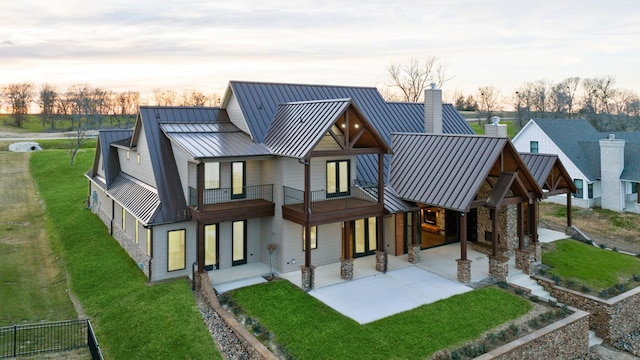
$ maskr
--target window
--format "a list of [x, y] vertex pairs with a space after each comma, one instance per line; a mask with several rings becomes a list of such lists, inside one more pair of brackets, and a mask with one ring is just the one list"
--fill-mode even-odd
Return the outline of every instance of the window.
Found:
[[245, 161], [241, 161], [239, 162], [231, 162], [232, 174], [231, 183], [232, 190], [231, 199], [242, 199], [246, 197], [245, 189], [246, 183]]
[[139, 222], [137, 218], [135, 221], [135, 241], [137, 245], [139, 242]]
[[130, 152], [128, 149], [126, 152], [126, 159], [129, 160], [130, 158]]
[[355, 221], [354, 232], [353, 236], [354, 240], [353, 253], [354, 257], [356, 257], [373, 254], [377, 248], [377, 222], [375, 217], [369, 217], [371, 218], [360, 219]]
[[205, 235], [204, 244], [205, 261], [204, 266], [205, 270], [212, 270], [217, 267], [218, 261], [218, 240], [218, 228], [217, 224], [212, 224], [204, 226], [204, 237]]
[[185, 230], [175, 230], [168, 232], [168, 271], [172, 271], [185, 269], [186, 260], [185, 257]]
[[348, 196], [350, 193], [349, 183], [350, 175], [350, 169], [349, 160], [338, 160], [336, 161], [328, 161], [326, 164], [327, 186], [327, 197]]
[[220, 162], [212, 162], [210, 163], [204, 163], [204, 189], [216, 189], [220, 188]]
[[122, 207], [121, 214], [122, 218], [122, 222], [121, 226], [123, 231], [126, 231], [126, 210], [123, 208]]
[[589, 183], [588, 186], [588, 198], [591, 199], [592, 199], [594, 195], [593, 192], [593, 183]]
[[140, 154], [137, 154], [137, 164], [140, 164], [141, 160], [141, 158]]
[[638, 192], [637, 187], [638, 189], [638, 183], [632, 182], [631, 185], [631, 193], [634, 194]]
[[530, 141], [530, 152], [533, 153], [538, 153], [539, 151], [538, 145], [538, 141]]
[[247, 263], [246, 254], [246, 221], [236, 221], [232, 223], [232, 266], [241, 265]]
[[[310, 230], [311, 234], [311, 249], [317, 249], [317, 226], [312, 226]], [[302, 238], [302, 248], [304, 252], [306, 249], [306, 233], [305, 228], [307, 228], [303, 226], [302, 231], [303, 229]]]
[[581, 179], [574, 179], [574, 183], [576, 187], [576, 192], [574, 195], [575, 198], [583, 198], [583, 180]]
[[146, 230], [147, 236], [147, 256], [151, 256], [151, 228], [147, 228], [147, 232]]

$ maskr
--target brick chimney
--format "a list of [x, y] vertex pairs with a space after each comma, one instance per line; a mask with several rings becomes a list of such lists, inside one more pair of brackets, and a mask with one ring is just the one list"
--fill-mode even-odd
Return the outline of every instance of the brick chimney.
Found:
[[485, 132], [485, 136], [494, 137], [507, 137], [507, 124], [500, 124], [500, 118], [497, 116], [492, 116], [491, 119], [491, 124], [485, 124], [484, 126]]
[[424, 129], [425, 133], [439, 134], [443, 133], [442, 104], [442, 89], [437, 89], [435, 83], [431, 83], [430, 89], [425, 90], [425, 98], [424, 109], [425, 113], [424, 118]]
[[609, 134], [608, 138], [599, 140], [600, 148], [601, 186], [602, 191], [601, 208], [617, 211], [623, 211], [625, 204], [624, 188], [620, 177], [624, 169], [624, 157], [625, 140], [619, 139], [615, 139], [615, 134]]

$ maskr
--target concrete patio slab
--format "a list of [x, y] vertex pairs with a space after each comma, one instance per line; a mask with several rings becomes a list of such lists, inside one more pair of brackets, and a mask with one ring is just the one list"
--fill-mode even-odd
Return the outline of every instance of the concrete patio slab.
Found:
[[214, 285], [214, 289], [220, 294], [239, 288], [258, 284], [267, 282], [267, 280], [261, 276], [256, 277], [248, 278], [240, 280], [228, 282]]
[[374, 275], [313, 290], [308, 293], [337, 311], [361, 324], [365, 324], [445, 298], [472, 290], [472, 288], [430, 272], [415, 266], [410, 266], [404, 268]]
[[565, 234], [565, 233], [548, 229], [544, 228], [538, 228], [538, 239], [540, 243], [547, 243], [562, 239], [570, 238], [570, 236]]

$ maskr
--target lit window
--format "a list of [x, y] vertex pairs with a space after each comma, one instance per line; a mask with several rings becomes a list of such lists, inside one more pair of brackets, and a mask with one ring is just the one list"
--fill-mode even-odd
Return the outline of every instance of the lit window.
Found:
[[126, 152], [126, 159], [129, 160], [130, 158], [130, 152], [128, 149]]
[[181, 270], [185, 268], [185, 230], [177, 230], [173, 231], [168, 231], [168, 271]]
[[204, 185], [205, 189], [216, 189], [220, 188], [220, 164], [221, 163], [217, 162], [204, 163]]
[[[311, 236], [310, 240], [311, 244], [311, 249], [316, 249], [317, 247], [317, 226], [312, 226], [310, 230]], [[307, 250], [306, 249], [306, 227], [303, 227], [302, 240], [303, 238], [302, 245], [303, 251]]]
[[336, 161], [328, 161], [326, 164], [327, 188], [327, 197], [347, 196], [350, 194], [349, 181], [350, 177], [349, 170], [349, 160], [338, 160]]
[[140, 154], [137, 154], [137, 164], [140, 164], [141, 160]]
[[123, 231], [126, 231], [126, 211], [123, 207], [121, 212], [122, 222], [122, 226], [121, 226]]
[[139, 222], [137, 218], [135, 221], [135, 241], [137, 245], [139, 242]]
[[147, 256], [151, 256], [151, 228], [147, 228], [147, 232], [146, 230], [147, 236]]

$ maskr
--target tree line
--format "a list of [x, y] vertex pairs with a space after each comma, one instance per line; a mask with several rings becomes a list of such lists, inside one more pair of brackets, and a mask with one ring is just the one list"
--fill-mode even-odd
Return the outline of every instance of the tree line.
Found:
[[[77, 84], [69, 86], [65, 91], [52, 84], [44, 84], [38, 87], [29, 82], [7, 84], [1, 88], [0, 100], [10, 111], [13, 124], [18, 127], [22, 127], [27, 116], [34, 107], [38, 108], [43, 128], [59, 130], [95, 129], [103, 127], [130, 127], [135, 121], [139, 106], [143, 100], [139, 92], [135, 91], [128, 91], [118, 92], [99, 87], [94, 87], [87, 84]], [[154, 89], [153, 94], [153, 100], [156, 105], [165, 106], [215, 106], [220, 104], [220, 96], [214, 93], [208, 95], [198, 91], [182, 91]]]

